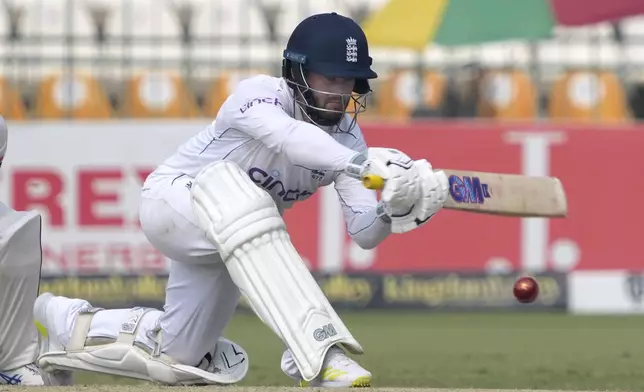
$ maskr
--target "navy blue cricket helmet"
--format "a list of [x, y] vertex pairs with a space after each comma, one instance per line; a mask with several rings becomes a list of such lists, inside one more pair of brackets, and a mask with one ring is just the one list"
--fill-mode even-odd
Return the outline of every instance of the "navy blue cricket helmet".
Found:
[[[329, 126], [338, 124], [346, 114], [354, 115], [351, 127], [355, 124], [358, 114], [366, 109], [366, 97], [371, 91], [369, 79], [377, 78], [377, 74], [371, 69], [372, 59], [369, 55], [367, 38], [361, 27], [353, 19], [334, 13], [315, 14], [303, 20], [292, 32], [283, 55], [282, 75], [295, 93], [296, 101], [311, 121], [320, 126]], [[355, 79], [353, 94], [347, 96], [312, 89], [307, 82], [307, 75], [311, 71], [329, 78], [340, 78]], [[341, 95], [344, 109], [340, 112], [317, 106], [313, 95], [314, 91], [319, 94]]]

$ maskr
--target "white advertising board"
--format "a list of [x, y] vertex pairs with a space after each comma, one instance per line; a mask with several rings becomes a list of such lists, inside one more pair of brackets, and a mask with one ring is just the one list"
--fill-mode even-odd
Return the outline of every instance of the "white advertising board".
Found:
[[603, 271], [576, 271], [569, 274], [569, 311], [574, 314], [644, 314], [644, 272], [616, 271]]
[[138, 218], [138, 205], [142, 182], [153, 169], [174, 152], [177, 147], [192, 135], [202, 130], [211, 120], [204, 119], [197, 121], [170, 121], [66, 122], [10, 123], [8, 150], [0, 175], [0, 200], [20, 210], [38, 209], [43, 217], [43, 275], [84, 273], [137, 272], [145, 271], [156, 272], [166, 271], [166, 260], [147, 241], [139, 229]]

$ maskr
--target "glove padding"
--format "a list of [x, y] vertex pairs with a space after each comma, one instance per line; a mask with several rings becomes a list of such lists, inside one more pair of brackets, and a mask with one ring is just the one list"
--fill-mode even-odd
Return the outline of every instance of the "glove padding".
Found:
[[392, 233], [402, 233], [410, 231], [425, 224], [433, 215], [441, 209], [447, 198], [449, 185], [446, 175], [442, 170], [434, 172], [430, 163], [424, 159], [415, 161], [405, 154], [395, 149], [379, 148], [370, 148], [364, 174], [374, 174], [382, 177], [386, 180], [381, 195], [381, 200], [386, 214], [391, 218]]

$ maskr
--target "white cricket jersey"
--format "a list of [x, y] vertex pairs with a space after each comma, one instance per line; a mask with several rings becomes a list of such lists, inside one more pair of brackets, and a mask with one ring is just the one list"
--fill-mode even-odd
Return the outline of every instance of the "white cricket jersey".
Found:
[[[378, 205], [375, 192], [364, 188], [359, 180], [350, 177], [343, 173], [348, 163], [359, 154], [367, 155], [367, 147], [360, 129], [356, 124], [350, 132], [333, 131], [338, 127], [324, 129], [301, 120], [301, 111], [295, 103], [292, 91], [283, 78], [259, 75], [240, 82], [231, 95], [223, 104], [214, 122], [186, 142], [152, 174], [159, 175], [184, 175], [195, 177], [202, 168], [215, 161], [224, 160], [234, 161], [249, 175], [253, 182], [270, 193], [280, 212], [309, 197], [319, 188], [333, 183], [342, 205], [349, 232], [359, 245], [369, 248], [376, 246], [390, 233], [390, 226]], [[340, 125], [340, 129], [348, 129], [352, 118], [347, 114]]]

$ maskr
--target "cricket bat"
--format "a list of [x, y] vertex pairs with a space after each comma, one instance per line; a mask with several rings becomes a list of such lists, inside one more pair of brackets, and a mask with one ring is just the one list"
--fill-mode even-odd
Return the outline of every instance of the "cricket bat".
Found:
[[[443, 170], [447, 176], [449, 183], [449, 197], [442, 208], [497, 215], [521, 217], [548, 217], [561, 218], [567, 216], [567, 202], [564, 189], [559, 179], [552, 177], [535, 177], [512, 174], [493, 173], [455, 170]], [[361, 179], [365, 188], [377, 190], [383, 188], [386, 180], [379, 176], [369, 175]]]

